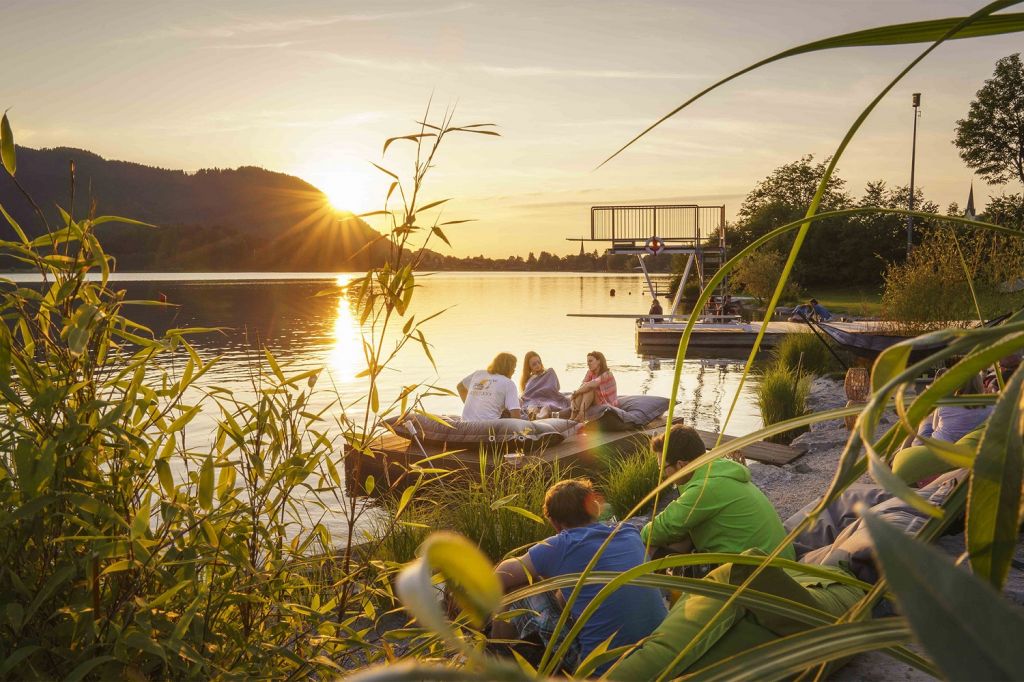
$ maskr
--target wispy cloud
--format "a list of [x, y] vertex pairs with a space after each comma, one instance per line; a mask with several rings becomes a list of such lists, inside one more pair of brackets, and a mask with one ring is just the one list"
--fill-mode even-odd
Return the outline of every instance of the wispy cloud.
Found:
[[402, 61], [391, 59], [376, 59], [361, 57], [357, 57], [341, 54], [328, 50], [298, 50], [293, 53], [325, 60], [338, 65], [360, 67], [390, 71], [413, 72], [437, 71], [440, 67], [436, 64], [425, 61], [416, 62]]
[[286, 33], [347, 23], [361, 23], [400, 20], [447, 14], [466, 10], [475, 7], [475, 3], [462, 2], [454, 4], [427, 8], [387, 12], [336, 14], [317, 17], [305, 17], [262, 19], [257, 20], [241, 17], [230, 19], [219, 26], [172, 26], [129, 39], [127, 43], [159, 38], [198, 39], [226, 39], [261, 34]]
[[254, 50], [285, 49], [302, 43], [291, 41], [281, 41], [279, 42], [247, 43], [227, 43], [204, 46], [204, 49], [223, 50]]
[[472, 68], [487, 74], [498, 76], [523, 78], [538, 77], [558, 77], [604, 79], [655, 80], [691, 80], [705, 77], [700, 75], [679, 73], [635, 70], [603, 69], [584, 69], [562, 68], [543, 66], [514, 66], [480, 65]]

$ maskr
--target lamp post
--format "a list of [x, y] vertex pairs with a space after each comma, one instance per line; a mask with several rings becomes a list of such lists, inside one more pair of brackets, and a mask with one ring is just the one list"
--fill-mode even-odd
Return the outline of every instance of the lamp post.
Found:
[[[917, 121], [919, 112], [921, 93], [913, 93], [912, 98], [912, 104], [914, 111], [911, 170], [910, 179], [908, 208], [909, 212], [914, 210], [915, 163], [916, 159], [916, 137]], [[907, 222], [907, 253], [908, 259], [913, 246], [913, 226], [914, 222], [913, 215], [908, 215]]]

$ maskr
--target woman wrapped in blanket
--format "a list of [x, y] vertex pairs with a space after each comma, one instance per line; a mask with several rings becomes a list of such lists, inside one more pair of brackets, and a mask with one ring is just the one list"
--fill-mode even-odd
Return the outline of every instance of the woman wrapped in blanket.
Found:
[[585, 421], [587, 410], [592, 405], [607, 405], [618, 407], [617, 389], [615, 379], [609, 369], [604, 354], [598, 351], [591, 351], [587, 356], [588, 371], [581, 385], [571, 396], [572, 411], [570, 419], [580, 422]]
[[534, 351], [528, 351], [524, 357], [522, 375], [520, 381], [521, 399], [522, 410], [529, 419], [541, 419], [558, 414], [561, 410], [570, 408], [570, 402], [560, 391], [560, 385], [558, 377], [553, 368], [545, 368], [539, 354]]

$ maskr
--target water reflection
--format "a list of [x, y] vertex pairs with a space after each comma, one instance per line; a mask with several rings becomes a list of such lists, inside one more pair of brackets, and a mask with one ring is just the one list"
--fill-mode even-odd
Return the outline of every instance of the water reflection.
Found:
[[363, 348], [363, 339], [357, 318], [353, 313], [354, 304], [345, 290], [348, 284], [354, 279], [356, 275], [339, 275], [335, 283], [343, 293], [337, 296], [333, 329], [333, 344], [327, 360], [327, 365], [332, 376], [337, 382], [346, 383], [354, 382], [358, 373], [366, 367], [366, 360]]

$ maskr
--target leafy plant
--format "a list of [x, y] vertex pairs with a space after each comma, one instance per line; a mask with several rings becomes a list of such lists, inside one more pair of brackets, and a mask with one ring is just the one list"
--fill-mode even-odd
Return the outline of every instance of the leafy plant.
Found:
[[982, 234], [957, 235], [952, 229], [945, 228], [932, 232], [914, 249], [906, 263], [890, 265], [885, 274], [886, 283], [882, 301], [883, 316], [890, 328], [901, 334], [917, 334], [953, 326], [965, 326], [978, 319], [990, 319], [1024, 305], [1024, 291], [1013, 291], [1024, 268], [1024, 245], [1019, 238]]
[[[626, 518], [633, 509], [657, 486], [659, 477], [659, 461], [649, 447], [638, 447], [632, 453], [622, 456], [609, 457], [602, 462], [604, 469], [600, 482], [600, 489], [613, 514], [619, 518]], [[637, 512], [642, 515], [651, 515], [654, 505], [652, 500]]]
[[[769, 367], [760, 376], [760, 381], [756, 389], [757, 400], [763, 423], [768, 426], [798, 417], [806, 413], [806, 400], [810, 391], [811, 376], [803, 373], [794, 368], [776, 364]], [[788, 442], [799, 433], [784, 433], [774, 437], [777, 442]]]
[[[732, 282], [746, 293], [754, 297], [763, 303], [771, 296], [779, 273], [785, 261], [783, 254], [778, 251], [772, 250], [755, 254], [742, 262], [736, 267], [731, 278]], [[796, 282], [791, 282], [783, 295], [783, 300], [794, 301], [801, 297], [801, 289]]]
[[841, 369], [839, 362], [830, 350], [830, 346], [826, 345], [827, 341], [812, 333], [788, 334], [771, 353], [772, 362], [776, 365], [796, 372], [800, 374], [824, 375]]
[[[438, 127], [425, 122], [410, 139], [425, 153], [417, 158], [409, 193], [396, 180], [389, 193], [402, 198], [402, 211], [385, 213], [392, 227], [383, 238], [392, 259], [356, 282], [352, 291], [371, 334], [364, 347], [370, 391], [363, 402], [312, 409], [320, 369], [293, 373], [267, 349], [253, 355], [251, 400], [201, 382], [216, 361], [204, 361], [186, 340], [205, 329], [173, 329], [161, 337], [126, 316], [127, 306], [157, 302], [130, 302], [109, 281], [112, 262], [95, 234], [97, 226], [116, 221], [145, 225], [119, 218], [72, 215], [73, 194], [55, 227], [36, 206], [39, 237], [33, 238], [0, 206], [14, 239], [0, 240], [0, 255], [32, 266], [40, 275], [37, 286], [4, 281], [0, 293], [0, 393], [0, 591], [6, 609], [0, 615], [0, 676], [39, 678], [304, 677], [339, 673], [342, 668], [391, 655], [374, 629], [379, 610], [393, 607], [389, 568], [357, 548], [367, 506], [354, 498], [342, 499], [344, 460], [354, 450], [368, 451], [389, 412], [415, 406], [426, 387], [410, 386], [388, 406], [377, 393], [377, 377], [410, 340], [430, 353], [418, 320], [407, 314], [415, 286], [412, 268], [431, 236], [447, 241], [438, 221], [422, 229], [415, 220], [443, 202], [423, 202], [419, 195], [442, 138], [455, 131], [494, 134], [483, 126], [454, 127], [447, 115]], [[35, 205], [18, 180], [12, 128], [6, 114], [0, 123], [0, 157], [15, 186]], [[212, 443], [204, 449], [186, 445], [186, 428], [203, 411], [216, 422]], [[324, 514], [343, 509], [348, 530], [339, 541], [322, 521]], [[409, 238], [424, 235], [415, 251]]]

